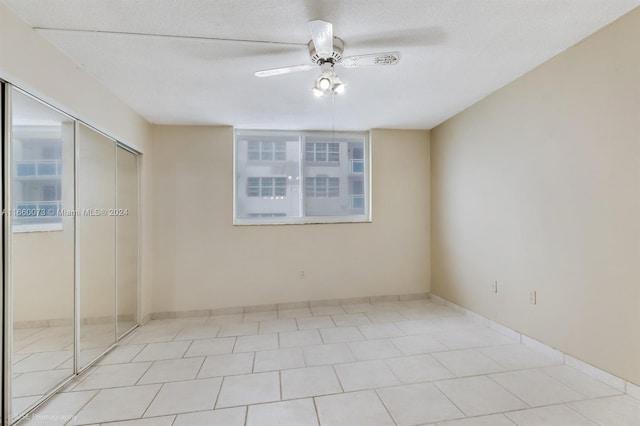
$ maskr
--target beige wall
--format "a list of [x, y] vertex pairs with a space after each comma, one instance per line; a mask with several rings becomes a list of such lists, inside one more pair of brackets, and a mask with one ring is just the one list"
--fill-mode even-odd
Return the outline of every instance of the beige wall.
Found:
[[[432, 192], [432, 292], [486, 316], [636, 384], [640, 384], [640, 61], [638, 46], [640, 38], [640, 9], [636, 9], [616, 22], [431, 131]], [[538, 305], [529, 304], [529, 291], [537, 291]], [[490, 292], [490, 282], [498, 280], [498, 294]]]
[[[153, 199], [154, 274], [153, 311], [158, 312], [191, 310], [361, 296], [429, 292], [429, 186], [429, 136], [427, 131], [397, 131], [377, 130], [371, 131], [373, 167], [373, 222], [352, 224], [258, 226], [232, 226], [233, 175], [233, 129], [229, 127], [202, 127], [154, 126]], [[300, 270], [305, 272], [304, 279], [300, 279]]]
[[[151, 312], [151, 240], [149, 230], [151, 211], [149, 207], [151, 199], [151, 127], [146, 121], [110, 92], [100, 83], [52, 46], [2, 4], [0, 4], [0, 78], [12, 83], [69, 113], [142, 152], [141, 167], [141, 214], [142, 221], [141, 260], [141, 309], [143, 316]], [[35, 237], [31, 236], [28, 243], [35, 247], [39, 244], [33, 241]], [[46, 239], [51, 240], [51, 236], [42, 236]]]

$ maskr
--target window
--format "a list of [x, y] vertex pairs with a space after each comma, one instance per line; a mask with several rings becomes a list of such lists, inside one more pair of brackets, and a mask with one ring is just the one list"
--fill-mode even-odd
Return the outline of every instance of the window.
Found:
[[351, 172], [354, 173], [364, 173], [364, 149], [359, 146], [350, 146], [349, 152], [350, 156]]
[[305, 143], [305, 161], [312, 162], [339, 163], [339, 149], [340, 143], [330, 142], [317, 142], [312, 139]]
[[62, 207], [62, 126], [25, 125], [21, 126], [15, 125], [13, 129], [14, 161], [13, 183], [14, 207], [15, 211], [13, 222], [15, 231], [32, 230], [55, 230], [61, 228], [62, 218], [60, 214]]
[[287, 177], [281, 177], [271, 178], [269, 177], [251, 177], [247, 179], [247, 197], [284, 197], [286, 194], [286, 185]]
[[339, 197], [339, 192], [340, 178], [336, 177], [330, 177], [313, 177], [305, 178], [305, 195], [308, 197]]
[[248, 148], [247, 157], [249, 161], [284, 161], [286, 158], [286, 142], [277, 142], [257, 140], [252, 140], [248, 142]]
[[234, 224], [249, 224], [324, 223], [339, 222], [370, 222], [369, 199], [369, 138], [367, 133], [355, 132], [300, 132], [235, 130], [235, 189]]

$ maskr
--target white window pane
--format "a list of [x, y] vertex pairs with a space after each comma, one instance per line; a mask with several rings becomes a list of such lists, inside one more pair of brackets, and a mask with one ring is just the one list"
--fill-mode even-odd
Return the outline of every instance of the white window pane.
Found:
[[[280, 223], [362, 221], [368, 220], [368, 166], [367, 135], [360, 133], [257, 131], [236, 130], [236, 194], [235, 217], [238, 223]], [[259, 161], [251, 161], [251, 156], [243, 153], [252, 151], [253, 142], [259, 142]]]
[[268, 223], [269, 219], [281, 217], [300, 217], [300, 177], [299, 173], [300, 161], [300, 138], [289, 135], [257, 135], [237, 136], [235, 157], [236, 165], [236, 198], [235, 213], [237, 219], [255, 219], [257, 223], [263, 222]]

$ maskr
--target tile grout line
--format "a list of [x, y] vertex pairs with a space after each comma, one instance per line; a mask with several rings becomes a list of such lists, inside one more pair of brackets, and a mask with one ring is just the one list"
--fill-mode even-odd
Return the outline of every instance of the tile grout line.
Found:
[[100, 390], [97, 390], [93, 396], [75, 412], [75, 414], [64, 424], [67, 424], [73, 421], [79, 414], [83, 409], [87, 407], [92, 400], [96, 398], [96, 397], [100, 392]]
[[514, 397], [522, 402], [529, 408], [537, 408], [532, 406], [525, 401], [513, 392], [498, 382], [494, 380], [490, 377], [490, 374], [488, 374], [483, 377], [485, 377], [498, 386], [510, 394]]
[[139, 417], [139, 419], [143, 419], [145, 414], [146, 414], [150, 407], [156, 399], [160, 392], [164, 387], [166, 383], [162, 383], [158, 388], [153, 397], [143, 412], [141, 417]]

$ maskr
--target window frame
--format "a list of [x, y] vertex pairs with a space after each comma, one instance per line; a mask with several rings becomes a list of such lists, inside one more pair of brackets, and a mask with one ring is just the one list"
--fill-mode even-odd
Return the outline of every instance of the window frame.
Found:
[[[372, 160], [370, 131], [342, 131], [338, 132], [326, 131], [300, 131], [276, 130], [234, 129], [233, 136], [233, 213], [233, 225], [290, 225], [313, 224], [352, 223], [372, 223]], [[286, 136], [298, 136], [300, 145], [299, 152], [299, 174], [301, 182], [299, 188], [300, 206], [301, 212], [300, 216], [272, 217], [237, 217], [238, 191], [246, 196], [247, 187], [241, 189], [238, 185], [238, 150], [239, 136]], [[338, 142], [342, 142], [341, 138], [351, 138], [358, 137], [363, 139], [364, 173], [362, 173], [364, 186], [364, 213], [344, 215], [308, 216], [304, 214], [306, 196], [305, 191], [305, 166], [306, 160], [305, 137], [328, 137], [335, 138]], [[349, 179], [348, 175], [339, 179]], [[309, 164], [317, 164], [316, 161]], [[333, 197], [321, 197], [329, 199]]]

